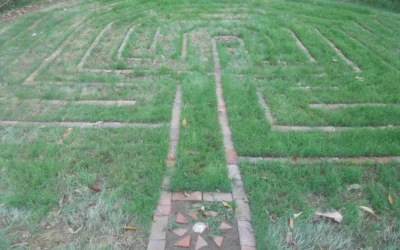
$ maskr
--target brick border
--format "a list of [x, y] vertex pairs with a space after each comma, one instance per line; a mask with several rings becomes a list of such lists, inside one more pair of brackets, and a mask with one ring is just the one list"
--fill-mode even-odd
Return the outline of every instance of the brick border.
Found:
[[158, 38], [160, 34], [161, 28], [159, 27], [157, 27], [156, 33], [155, 33], [152, 44], [151, 43], [150, 51], [155, 52], [158, 39]]
[[256, 163], [260, 161], [278, 162], [293, 163], [305, 163], [305, 164], [318, 162], [322, 162], [326, 161], [329, 162], [349, 162], [354, 164], [373, 163], [379, 163], [400, 162], [400, 156], [394, 156], [372, 157], [299, 157], [293, 158], [295, 157], [250, 157], [244, 156], [239, 158], [240, 161], [248, 161], [251, 163]]
[[111, 106], [115, 105], [116, 106], [131, 106], [136, 104], [136, 100], [80, 100], [76, 101], [66, 100], [57, 100], [35, 99], [25, 99], [11, 98], [13, 99], [0, 98], [0, 102], [3, 101], [16, 101], [26, 103], [36, 103], [34, 102], [40, 103], [56, 105], [65, 105], [69, 104], [82, 105], [93, 105], [97, 106], [98, 105]]
[[182, 60], [186, 60], [185, 59], [187, 55], [187, 33], [184, 33], [183, 36], [182, 48], [181, 57]]
[[118, 60], [122, 60], [123, 59], [122, 57], [122, 53], [125, 48], [126, 44], [129, 39], [132, 32], [134, 31], [135, 27], [136, 26], [132, 26], [128, 31], [124, 38], [122, 43], [119, 49], [118, 50], [118, 54], [117, 56]]
[[296, 41], [297, 46], [305, 53], [311, 62], [315, 62], [316, 61], [314, 57], [312, 56], [308, 50], [303, 44], [296, 34], [293, 30], [289, 29], [289, 31], [291, 35]]
[[357, 65], [344, 55], [342, 51], [338, 48], [337, 48], [335, 44], [331, 41], [324, 35], [318, 30], [320, 29], [315, 28], [315, 30], [318, 34], [322, 36], [329, 45], [336, 53], [339, 56], [350, 66], [352, 67], [354, 71], [358, 73], [362, 72], [362, 71]]
[[259, 104], [265, 111], [265, 116], [271, 126], [271, 129], [283, 132], [292, 131], [315, 131], [334, 132], [351, 130], [358, 129], [399, 129], [400, 127], [400, 126], [378, 126], [350, 127], [346, 127], [324, 126], [286, 126], [276, 125], [276, 121], [268, 105], [265, 100], [261, 91], [262, 90], [258, 88], [257, 93]]
[[0, 121], [0, 126], [4, 126], [27, 125], [34, 125], [43, 127], [56, 126], [69, 127], [92, 128], [113, 128], [134, 127], [142, 127], [155, 128], [164, 126], [168, 125], [164, 123], [130, 123], [108, 122], [46, 122], [24, 121]]
[[[222, 84], [221, 69], [217, 46], [216, 39], [214, 36], [211, 41], [214, 60], [214, 74], [216, 86], [216, 92], [218, 107], [218, 117], [222, 132], [226, 158], [228, 166], [228, 175], [233, 181], [231, 186], [232, 190], [232, 196], [237, 205], [235, 212], [237, 222], [240, 244], [242, 249], [252, 250], [256, 250], [256, 243], [252, 225], [251, 222], [251, 214], [250, 207], [248, 203], [248, 199], [244, 189], [240, 172], [237, 163], [237, 156], [231, 137], [231, 131], [229, 125], [226, 106], [223, 95]], [[238, 39], [242, 46], [245, 46], [241, 39], [234, 36], [225, 36], [231, 39]]]

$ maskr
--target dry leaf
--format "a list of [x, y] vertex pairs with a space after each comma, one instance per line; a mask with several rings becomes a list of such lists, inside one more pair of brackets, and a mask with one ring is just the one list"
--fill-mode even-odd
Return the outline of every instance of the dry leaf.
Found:
[[100, 186], [94, 185], [88, 187], [94, 191], [99, 192], [103, 190], [99, 187]]
[[298, 212], [300, 213], [294, 214], [294, 219], [298, 217], [302, 214], [302, 212]]
[[392, 195], [390, 193], [388, 196], [388, 199], [391, 205], [393, 205], [394, 201], [394, 199]]
[[294, 229], [294, 220], [295, 219], [291, 218], [289, 220], [289, 225], [291, 229]]
[[68, 128], [63, 134], [63, 136], [64, 138], [68, 136], [72, 131], [73, 129], [72, 128]]
[[333, 57], [332, 61], [337, 62], [338, 60], [334, 58]]
[[71, 234], [75, 234], [79, 232], [83, 227], [82, 225], [80, 228], [75, 231], [73, 231], [73, 229], [69, 227], [69, 231]]
[[61, 139], [57, 141], [57, 145], [62, 145], [63, 143], [63, 139], [62, 141]]
[[361, 189], [361, 185], [359, 184], [351, 184], [353, 185], [349, 185], [347, 188], [348, 191], [350, 191], [354, 189], [354, 190]]
[[222, 202], [222, 203], [225, 207], [232, 208], [229, 202], [225, 201]]
[[183, 125], [186, 126], [188, 125], [186, 118], [184, 118], [183, 121]]
[[318, 222], [321, 218], [321, 216], [317, 215], [314, 216], [314, 217], [309, 220], [313, 223]]
[[114, 209], [115, 211], [118, 210], [119, 204], [117, 201], [114, 205]]
[[191, 196], [190, 195], [190, 193], [184, 192], [184, 195], [187, 197]]
[[343, 219], [343, 217], [339, 212], [335, 211], [331, 212], [324, 212], [326, 213], [316, 212], [315, 214], [320, 216], [333, 219], [338, 222], [340, 223]]
[[59, 201], [59, 207], [63, 207], [64, 201], [64, 194], [62, 194]]
[[135, 230], [136, 232], [137, 228], [136, 226], [126, 226], [122, 229], [129, 230]]
[[152, 220], [154, 221], [152, 222], [156, 222], [158, 219], [158, 217], [154, 215]]
[[365, 211], [374, 216], [377, 217], [377, 216], [374, 211], [370, 208], [365, 206], [360, 206], [358, 207]]
[[278, 216], [277, 214], [271, 214], [269, 217], [271, 221], [275, 222], [277, 220]]

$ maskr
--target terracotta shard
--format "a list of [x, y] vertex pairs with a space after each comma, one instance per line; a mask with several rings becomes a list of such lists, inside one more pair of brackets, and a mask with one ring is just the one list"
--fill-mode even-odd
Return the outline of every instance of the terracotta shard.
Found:
[[224, 222], [222, 222], [219, 228], [221, 230], [228, 230], [233, 229], [233, 227]]
[[196, 220], [198, 220], [198, 217], [197, 212], [190, 212], [192, 213], [188, 213], [187, 215], [192, 218]]
[[219, 249], [221, 246], [223, 241], [223, 237], [221, 236], [217, 236], [213, 239], [214, 243], [218, 246]]
[[174, 244], [174, 246], [182, 247], [187, 248], [189, 248], [191, 239], [191, 235], [189, 235], [185, 237]]
[[180, 213], [178, 213], [176, 218], [176, 222], [180, 224], [189, 224], [189, 223], [185, 217]]
[[182, 228], [177, 228], [179, 229], [175, 229], [174, 228], [173, 233], [181, 237], [187, 233], [188, 231], [188, 229]]
[[199, 235], [198, 238], [196, 245], [196, 246], [195, 250], [198, 250], [202, 248], [207, 246], [208, 245], [206, 241]]

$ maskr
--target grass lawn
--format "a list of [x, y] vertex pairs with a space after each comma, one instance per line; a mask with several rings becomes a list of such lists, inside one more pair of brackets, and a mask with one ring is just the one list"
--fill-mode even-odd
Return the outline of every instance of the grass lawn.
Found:
[[[387, 157], [400, 155], [400, 17], [397, 13], [346, 2], [325, 0], [217, 1], [87, 1], [75, 0], [67, 3], [55, 3], [0, 24], [0, 249], [18, 248], [97, 249], [146, 249], [152, 217], [159, 198], [163, 175], [171, 176], [170, 191], [231, 192], [231, 181], [228, 177], [223, 135], [218, 119], [219, 110], [214, 75], [214, 61], [219, 61], [222, 87], [233, 144], [239, 157]], [[239, 165], [251, 209], [258, 249], [321, 249], [396, 249], [400, 242], [399, 208], [400, 188], [399, 164], [394, 162], [385, 164], [366, 163], [358, 164], [324, 162], [308, 164], [240, 161]], [[166, 163], [172, 109], [178, 85], [182, 85], [182, 101], [180, 105], [180, 131], [174, 168], [167, 170]], [[108, 122], [131, 125], [123, 128], [73, 127], [72, 134], [62, 137], [68, 126], [58, 126], [63, 123], [80, 124]], [[344, 215], [343, 222], [337, 223], [326, 219], [310, 222], [316, 211], [323, 212], [334, 209]], [[294, 229], [289, 228], [288, 219], [298, 212], [304, 212], [294, 220]], [[219, 58], [213, 53], [211, 42], [215, 37]], [[361, 210], [359, 206], [372, 208], [377, 216]], [[138, 230], [124, 230], [127, 225], [136, 226]], [[288, 240], [287, 232], [292, 232], [293, 239]], [[388, 199], [389, 194], [394, 200], [392, 205]], [[28, 123], [41, 122], [51, 126]], [[348, 190], [355, 183], [357, 188]], [[93, 191], [97, 185], [101, 190]]]

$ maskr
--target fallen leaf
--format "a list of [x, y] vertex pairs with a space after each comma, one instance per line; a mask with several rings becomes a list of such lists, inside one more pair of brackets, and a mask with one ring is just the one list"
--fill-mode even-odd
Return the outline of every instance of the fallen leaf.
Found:
[[190, 195], [190, 193], [184, 192], [184, 195], [187, 197], [191, 196]]
[[73, 229], [69, 227], [69, 231], [71, 234], [75, 234], [79, 232], [83, 227], [82, 225], [80, 228], [75, 231], [73, 231]]
[[303, 212], [298, 212], [300, 213], [294, 214], [294, 218], [295, 218], [299, 217], [302, 213]]
[[278, 217], [278, 215], [276, 214], [271, 214], [269, 217], [271, 221], [276, 221]]
[[229, 202], [225, 201], [222, 202], [222, 203], [225, 207], [232, 208]]
[[314, 216], [314, 217], [309, 220], [313, 223], [318, 222], [321, 218], [321, 216], [317, 215]]
[[394, 199], [390, 193], [388, 196], [388, 199], [391, 205], [393, 205], [394, 201]]
[[63, 207], [64, 201], [64, 194], [62, 194], [59, 201], [59, 207]]
[[126, 226], [122, 229], [129, 230], [137, 230], [137, 227], [135, 226]]
[[117, 201], [114, 205], [114, 209], [115, 211], [118, 210], [119, 204]]
[[63, 143], [63, 139], [62, 141], [61, 139], [57, 141], [57, 145], [62, 145]]
[[186, 118], [184, 118], [183, 121], [183, 125], [186, 126], [188, 125]]
[[72, 131], [73, 129], [72, 128], [68, 128], [63, 134], [63, 136], [64, 138], [68, 136]]
[[291, 229], [294, 229], [294, 220], [295, 219], [291, 218], [289, 220], [289, 225]]
[[332, 61], [337, 62], [338, 60], [334, 58], [333, 57]]
[[374, 211], [370, 208], [365, 206], [359, 206], [359, 208], [363, 210], [376, 217], [377, 217], [377, 216]]
[[349, 185], [347, 188], [348, 191], [354, 190], [361, 189], [361, 185], [359, 184], [351, 184], [353, 185]]
[[152, 219], [154, 223], [155, 222], [158, 220], [158, 217], [154, 215]]
[[326, 213], [316, 212], [315, 214], [320, 216], [333, 219], [338, 222], [340, 223], [343, 219], [343, 217], [339, 212], [335, 211], [331, 212], [324, 212]]
[[103, 190], [99, 187], [100, 186], [94, 185], [88, 187], [94, 191], [99, 192]]

